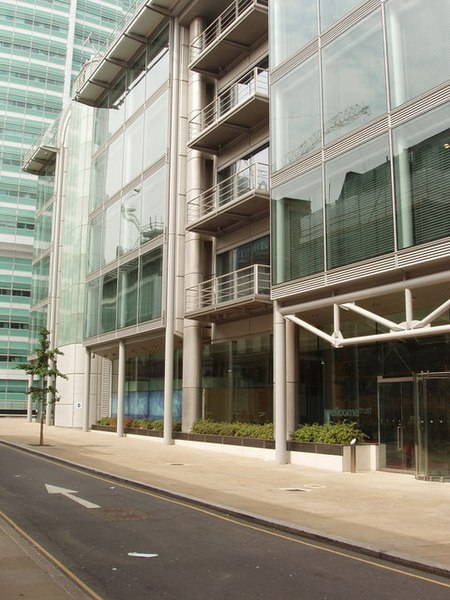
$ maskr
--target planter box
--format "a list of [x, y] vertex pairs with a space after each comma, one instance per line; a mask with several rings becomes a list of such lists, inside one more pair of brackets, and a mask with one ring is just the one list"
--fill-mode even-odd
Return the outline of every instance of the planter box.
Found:
[[[328, 444], [305, 442], [288, 441], [287, 446], [289, 462], [296, 465], [314, 468], [325, 469], [340, 472], [351, 472], [351, 447], [337, 444]], [[173, 432], [173, 439], [183, 441], [226, 446], [232, 453], [237, 454], [245, 453], [244, 448], [256, 452], [275, 449], [275, 441], [255, 438], [243, 438], [237, 437], [178, 432]], [[360, 444], [355, 447], [356, 457], [356, 471], [369, 471], [378, 469], [379, 458], [378, 445], [372, 444]], [[159, 438], [163, 438], [163, 431], [137, 428], [125, 428], [125, 433]], [[116, 432], [114, 427], [99, 425], [92, 425], [92, 430]], [[236, 447], [233, 453], [232, 447]]]

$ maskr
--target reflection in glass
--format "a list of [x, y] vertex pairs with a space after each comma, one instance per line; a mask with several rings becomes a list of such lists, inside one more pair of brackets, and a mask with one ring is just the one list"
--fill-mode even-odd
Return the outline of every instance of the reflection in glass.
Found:
[[326, 29], [331, 25], [336, 22], [354, 7], [362, 2], [359, 0], [320, 0], [320, 13], [321, 29], [322, 31]]
[[140, 243], [143, 244], [163, 234], [166, 202], [166, 179], [167, 175], [165, 166], [144, 181], [143, 188], [140, 235]]
[[119, 312], [118, 327], [125, 327], [131, 325], [136, 324], [137, 318], [138, 279], [139, 270], [138, 265], [138, 258], [119, 268], [119, 293], [118, 298]]
[[93, 272], [104, 264], [103, 249], [103, 213], [89, 222], [88, 229], [88, 249], [87, 272]]
[[273, 226], [272, 234], [273, 244], [273, 270], [274, 284], [319, 272], [324, 270], [323, 229], [323, 206], [321, 169], [317, 168], [311, 172], [285, 184], [273, 190], [272, 220]]
[[158, 249], [141, 257], [140, 266], [139, 304], [138, 321], [142, 322], [161, 317], [162, 287], [162, 250]]
[[323, 61], [324, 79], [323, 83], [324, 105], [324, 138], [326, 144], [371, 120], [387, 111], [386, 99], [381, 11], [379, 9], [323, 49]]
[[120, 241], [120, 245], [123, 254], [139, 246], [140, 242], [141, 220], [142, 184], [139, 185], [123, 197], [121, 207]]
[[272, 86], [271, 109], [271, 127], [275, 134], [271, 145], [273, 169], [277, 170], [300, 159], [306, 154], [320, 147], [321, 139], [320, 120], [319, 83], [318, 56], [315, 55], [277, 82]]
[[122, 135], [114, 141], [109, 147], [107, 151], [107, 158], [105, 188], [105, 199], [108, 199], [118, 192], [122, 186], [123, 151], [123, 135]]
[[102, 279], [100, 303], [100, 333], [111, 331], [116, 328], [117, 304], [117, 272], [115, 271], [105, 275]]
[[90, 337], [98, 334], [99, 330], [100, 300], [100, 278], [86, 284], [86, 304], [85, 337]]
[[166, 153], [167, 147], [168, 96], [166, 91], [146, 110], [145, 115], [144, 152], [144, 168], [149, 166]]
[[449, 236], [450, 232], [450, 212], [448, 208], [448, 199], [450, 195], [450, 105], [448, 104], [441, 108], [408, 123], [394, 130], [394, 158], [398, 246], [402, 248]]
[[450, 27], [450, 12], [448, 2], [440, 0], [410, 0], [406, 2], [402, 0], [390, 0], [386, 5], [388, 40], [388, 52], [390, 76], [390, 89], [392, 106], [395, 107], [447, 81], [450, 77], [450, 54], [448, 42]]
[[142, 115], [124, 130], [124, 148], [123, 183], [125, 185], [141, 173], [142, 169], [143, 139], [143, 123], [144, 119]]
[[113, 205], [109, 206], [105, 212], [104, 232], [103, 241], [103, 249], [104, 265], [114, 260], [123, 254], [123, 250], [120, 246], [120, 202], [115, 202]]
[[326, 166], [326, 180], [327, 200], [326, 205], [328, 269], [348, 264], [393, 251], [394, 245], [390, 162], [387, 136], [383, 136], [329, 162]]
[[317, 13], [316, 0], [276, 0], [272, 0], [269, 13], [270, 27], [270, 33], [271, 37], [275, 42], [271, 47], [270, 58], [272, 69], [288, 57], [312, 40], [317, 34]]

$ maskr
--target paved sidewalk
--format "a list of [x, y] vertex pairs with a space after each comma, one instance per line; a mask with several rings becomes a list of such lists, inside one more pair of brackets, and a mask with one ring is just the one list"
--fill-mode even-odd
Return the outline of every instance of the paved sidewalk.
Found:
[[38, 424], [15, 418], [0, 418], [0, 441], [16, 444], [31, 450], [141, 483], [179, 495], [197, 499], [209, 505], [223, 507], [235, 512], [364, 549], [412, 565], [422, 564], [425, 568], [450, 576], [450, 483], [442, 483], [418, 481], [411, 475], [380, 472], [352, 473], [338, 473], [292, 465], [277, 465], [268, 460], [225, 454], [221, 448], [206, 450], [182, 441], [170, 446], [164, 445], [161, 439], [128, 435], [122, 438], [110, 433], [51, 427], [45, 427], [45, 447], [38, 447]]

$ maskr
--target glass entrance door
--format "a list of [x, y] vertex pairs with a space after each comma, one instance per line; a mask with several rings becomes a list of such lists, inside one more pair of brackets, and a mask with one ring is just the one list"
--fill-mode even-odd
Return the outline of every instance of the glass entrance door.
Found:
[[386, 379], [378, 377], [379, 428], [380, 458], [380, 468], [393, 469], [404, 472], [416, 471], [416, 444], [414, 410], [414, 378], [406, 378]]
[[415, 375], [416, 414], [418, 415], [418, 430], [417, 475], [424, 478], [450, 480], [450, 373], [444, 373], [421, 373]]

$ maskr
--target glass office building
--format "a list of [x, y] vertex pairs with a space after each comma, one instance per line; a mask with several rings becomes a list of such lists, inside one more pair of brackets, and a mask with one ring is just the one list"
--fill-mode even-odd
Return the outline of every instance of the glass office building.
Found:
[[[55, 329], [58, 345], [78, 344], [78, 368], [66, 406], [57, 406], [55, 420], [62, 425], [82, 424], [87, 428], [100, 416], [117, 416], [120, 435], [125, 417], [164, 418], [164, 440], [171, 441], [171, 421], [179, 418], [186, 433], [197, 418], [275, 424], [275, 460], [289, 461], [287, 439], [299, 423], [326, 423], [345, 419], [357, 422], [377, 449], [378, 467], [412, 472], [425, 477], [447, 477], [450, 472], [448, 391], [450, 387], [449, 254], [450, 227], [446, 200], [449, 183], [449, 12], [439, 0], [338, 0], [234, 0], [162, 1], [136, 4], [116, 38], [81, 71], [74, 88], [73, 124], [87, 110], [93, 123], [83, 131], [90, 157], [69, 158], [71, 142], [63, 153], [74, 182], [81, 172], [88, 190], [79, 202], [65, 193], [64, 176], [55, 171], [57, 206], [73, 215], [83, 232], [78, 257], [63, 274], [78, 272], [80, 306], [76, 319], [70, 305], [74, 287], [55, 281]], [[62, 258], [73, 236], [65, 220], [60, 239]], [[73, 323], [82, 334], [69, 338]]]
[[272, 82], [271, 97], [273, 297], [288, 326], [296, 329], [290, 350], [295, 348], [297, 379], [295, 394], [290, 398], [300, 422], [327, 422], [345, 418], [355, 421], [380, 448], [380, 466], [438, 477], [450, 474], [450, 375], [448, 259], [450, 227], [448, 201], [450, 186], [450, 106], [448, 33], [450, 26], [450, 12], [447, 2], [390, 0], [374, 2], [290, 1], [272, 0], [270, 13]]
[[[0, 355], [0, 411], [12, 412], [23, 411], [26, 405], [25, 395], [26, 387], [25, 375], [14, 369], [16, 363], [25, 361], [29, 349], [30, 301], [39, 307], [38, 323], [46, 325], [45, 307], [42, 303], [47, 295], [49, 268], [49, 247], [51, 228], [51, 211], [47, 202], [52, 193], [52, 182], [38, 183], [36, 177], [21, 170], [24, 155], [37, 138], [59, 115], [64, 101], [70, 97], [71, 83], [85, 61], [104, 44], [130, 4], [129, 0], [108, 0], [101, 2], [90, 0], [27, 0], [19, 2], [14, 0], [0, 0], [0, 170], [1, 174], [0, 191], [0, 324], [1, 328]], [[33, 260], [33, 238], [37, 235], [36, 255]], [[32, 268], [34, 296], [31, 300]]]

